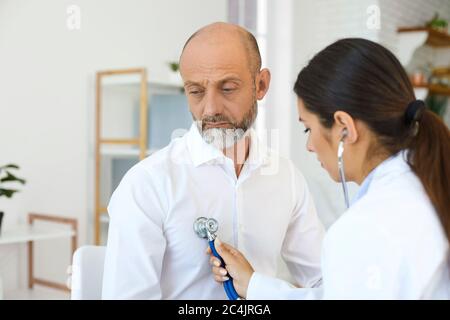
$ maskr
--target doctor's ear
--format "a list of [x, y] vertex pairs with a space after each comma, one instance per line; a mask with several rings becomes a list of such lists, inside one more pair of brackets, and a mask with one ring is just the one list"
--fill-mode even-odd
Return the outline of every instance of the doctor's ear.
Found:
[[339, 135], [339, 141], [342, 139], [346, 143], [355, 143], [358, 139], [358, 131], [356, 127], [355, 120], [347, 113], [343, 111], [338, 111], [334, 113], [335, 125]]

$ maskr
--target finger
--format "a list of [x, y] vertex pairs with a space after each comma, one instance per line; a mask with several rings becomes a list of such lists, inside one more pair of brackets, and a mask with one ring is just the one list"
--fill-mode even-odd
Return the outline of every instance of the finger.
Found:
[[234, 267], [232, 266], [234, 265], [226, 265], [225, 268], [227, 272], [227, 274], [228, 274], [233, 278], [237, 278], [236, 272], [234, 271], [236, 271]]
[[214, 275], [219, 276], [227, 276], [228, 273], [227, 270], [221, 267], [212, 267], [212, 271]]
[[208, 255], [211, 255], [212, 253], [212, 252], [209, 246], [208, 246], [206, 250], [205, 249], [205, 253]]
[[227, 250], [230, 254], [235, 256], [239, 256], [241, 255], [240, 251], [235, 248], [232, 246], [226, 243], [222, 243], [221, 246]]
[[215, 257], [213, 256], [211, 256], [209, 262], [210, 260], [210, 265], [218, 267], [222, 266], [221, 265], [221, 261]]
[[214, 244], [218, 253], [222, 258], [226, 264], [229, 264], [235, 261], [236, 261], [236, 256], [240, 255], [239, 254], [239, 251], [238, 251], [228, 244], [222, 243], [217, 237]]
[[215, 243], [215, 245], [216, 249], [224, 251], [225, 250], [232, 254], [233, 255], [239, 255], [240, 253], [239, 251], [232, 246], [228, 244], [223, 242], [218, 238], [216, 238]]
[[225, 276], [219, 276], [215, 275], [214, 278], [215, 281], [221, 283], [225, 282], [225, 281], [229, 280], [229, 277]]

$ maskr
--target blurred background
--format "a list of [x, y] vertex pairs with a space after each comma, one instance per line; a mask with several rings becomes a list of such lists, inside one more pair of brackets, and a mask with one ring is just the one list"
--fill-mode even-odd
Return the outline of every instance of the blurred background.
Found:
[[216, 21], [226, 21], [242, 25], [255, 34], [259, 43], [264, 65], [272, 71], [272, 81], [269, 93], [259, 106], [259, 115], [255, 126], [259, 135], [295, 163], [304, 174], [312, 191], [320, 217], [327, 228], [344, 209], [340, 186], [332, 182], [313, 155], [305, 151], [306, 136], [298, 119], [292, 87], [299, 71], [313, 55], [335, 40], [345, 37], [362, 37], [381, 43], [395, 53], [409, 73], [418, 98], [427, 99], [428, 105], [449, 124], [450, 67], [449, 0], [213, 0], [95, 0], [0, 0], [0, 209], [2, 221], [0, 240], [0, 297], [7, 299], [68, 299], [72, 249], [83, 244], [106, 244], [108, 219], [105, 209], [110, 196], [125, 172], [140, 159], [168, 144], [173, 137], [182, 135], [190, 126], [191, 120], [178, 71], [178, 57], [187, 38], [200, 27]]

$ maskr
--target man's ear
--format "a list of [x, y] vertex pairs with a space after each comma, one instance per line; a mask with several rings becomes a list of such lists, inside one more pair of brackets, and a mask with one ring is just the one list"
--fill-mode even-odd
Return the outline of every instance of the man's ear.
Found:
[[337, 129], [339, 136], [339, 140], [342, 140], [341, 139], [345, 129], [346, 135], [344, 139], [345, 144], [346, 143], [355, 143], [358, 139], [359, 134], [356, 126], [355, 121], [349, 114], [343, 111], [336, 111], [334, 114], [334, 118]]
[[265, 68], [260, 71], [255, 80], [256, 80], [256, 96], [257, 100], [262, 100], [266, 94], [269, 88], [271, 77], [270, 71], [266, 68]]

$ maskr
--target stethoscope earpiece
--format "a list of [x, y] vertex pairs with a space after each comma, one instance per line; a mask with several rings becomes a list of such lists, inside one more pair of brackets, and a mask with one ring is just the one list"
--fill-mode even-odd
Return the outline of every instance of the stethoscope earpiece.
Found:
[[350, 204], [349, 203], [348, 189], [346, 183], [344, 167], [343, 152], [344, 154], [344, 139], [348, 136], [348, 132], [346, 128], [344, 128], [341, 135], [341, 139], [338, 146], [337, 156], [338, 158], [338, 165], [339, 173], [344, 194], [346, 207], [349, 208]]

